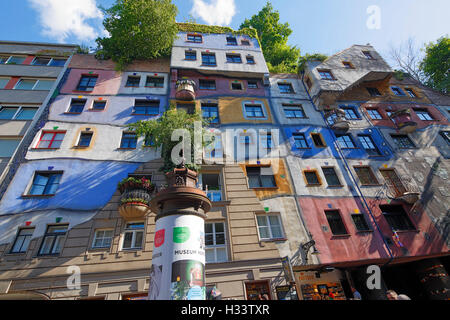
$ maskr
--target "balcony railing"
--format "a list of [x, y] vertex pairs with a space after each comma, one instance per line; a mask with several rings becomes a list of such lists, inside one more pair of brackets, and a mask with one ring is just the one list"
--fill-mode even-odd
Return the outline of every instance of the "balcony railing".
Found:
[[396, 125], [400, 132], [405, 133], [410, 133], [414, 132], [417, 128], [417, 123], [411, 120], [411, 118], [410, 109], [401, 109], [391, 114], [390, 118], [392, 119], [392, 120]]
[[338, 108], [332, 108], [326, 110], [325, 117], [333, 130], [337, 132], [345, 132], [349, 130], [350, 124], [348, 120], [346, 119], [344, 111]]
[[386, 180], [387, 196], [392, 199], [404, 201], [409, 204], [414, 204], [419, 200], [421, 192], [415, 183], [412, 182], [412, 178], [408, 177], [391, 177]]
[[181, 79], [183, 80], [178, 80], [176, 83], [176, 99], [179, 100], [190, 101], [195, 100], [196, 96], [195, 89], [196, 89], [196, 85], [194, 81], [186, 79]]

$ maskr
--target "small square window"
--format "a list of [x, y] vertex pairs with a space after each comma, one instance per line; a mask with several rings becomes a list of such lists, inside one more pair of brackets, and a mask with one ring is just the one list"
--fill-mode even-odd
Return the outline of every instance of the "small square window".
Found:
[[381, 115], [377, 109], [367, 109], [367, 112], [372, 120], [381, 120], [383, 119]]
[[236, 46], [237, 44], [237, 39], [234, 37], [228, 37], [226, 38], [227, 42], [227, 45], [232, 45]]
[[33, 60], [32, 65], [41, 66], [46, 66], [50, 63], [51, 59], [52, 58], [39, 57], [37, 57]]
[[306, 115], [302, 106], [301, 105], [297, 105], [284, 104], [282, 105], [286, 118], [291, 119], [302, 119], [306, 118]]
[[96, 84], [98, 77], [99, 76], [89, 75], [83, 75], [80, 80], [79, 85], [78, 83], [77, 90], [79, 91], [83, 91], [92, 92]]
[[262, 106], [260, 105], [246, 104], [245, 107], [245, 114], [247, 118], [265, 118]]
[[322, 80], [333, 80], [335, 79], [331, 72], [332, 71], [326, 70], [318, 70], [319, 74], [320, 75]]
[[405, 93], [398, 87], [393, 87], [395, 86], [391, 87], [392, 92], [397, 96], [405, 96]]
[[70, 113], [81, 114], [83, 111], [87, 100], [83, 99], [72, 99], [70, 107], [68, 113]]
[[288, 94], [292, 94], [295, 93], [291, 83], [278, 83], [278, 88], [279, 86], [280, 93]]
[[253, 56], [246, 56], [247, 63], [250, 64], [255, 64], [255, 60]]
[[145, 224], [142, 222], [139, 222], [135, 223], [128, 223], [124, 231], [122, 249], [129, 250], [133, 250], [142, 249], [144, 237]]
[[379, 184], [370, 167], [368, 166], [362, 166], [360, 167], [354, 167], [356, 173], [361, 183], [361, 185], [377, 185]]
[[305, 135], [302, 133], [293, 133], [294, 142], [294, 146], [298, 149], [305, 149], [309, 148]]
[[379, 88], [372, 87], [368, 87], [365, 89], [367, 89], [370, 95], [374, 97], [381, 96], [381, 94], [378, 89]]
[[258, 82], [255, 80], [250, 80], [246, 82], [248, 83], [248, 89], [258, 89]]
[[383, 215], [388, 223], [392, 230], [399, 231], [416, 230], [408, 215], [404, 209], [401, 205], [380, 205], [380, 209], [382, 210]]
[[354, 144], [353, 140], [349, 134], [345, 134], [347, 135], [337, 135], [337, 141], [339, 145], [342, 149], [351, 149], [356, 148], [355, 144]]
[[137, 143], [137, 136], [135, 133], [131, 132], [124, 132], [122, 136], [122, 138], [120, 148], [123, 149], [136, 149]]
[[197, 60], [197, 52], [195, 51], [185, 51], [185, 60], [188, 60], [193, 61]]
[[102, 111], [105, 110], [106, 104], [107, 102], [104, 100], [95, 100], [93, 103], [92, 110], [98, 111]]
[[49, 66], [62, 67], [64, 67], [67, 61], [67, 59], [57, 59], [53, 58], [50, 62]]
[[246, 167], [247, 176], [249, 185], [249, 188], [275, 188], [277, 187], [274, 175], [271, 167]]
[[339, 211], [337, 210], [332, 210], [328, 211], [324, 211], [331, 230], [334, 236], [335, 235], [347, 235], [348, 233]]
[[347, 61], [344, 61], [343, 64], [346, 69], [354, 69], [354, 67], [352, 63]]
[[241, 45], [246, 46], [250, 46], [250, 41], [248, 40], [241, 40]]
[[237, 54], [226, 54], [226, 58], [228, 63], [242, 63], [242, 60], [241, 55]]
[[371, 231], [371, 230], [363, 214], [352, 214], [351, 216], [357, 230], [358, 231], [362, 232], [367, 231]]
[[202, 36], [200, 35], [189, 34], [188, 36], [187, 34], [187, 41], [190, 42], [198, 43], [202, 43]]
[[313, 142], [315, 146], [321, 148], [325, 148], [327, 146], [323, 139], [322, 135], [319, 133], [311, 133], [311, 135]]
[[206, 263], [213, 263], [224, 262], [228, 260], [227, 256], [226, 241], [225, 230], [224, 223], [205, 223], [205, 247]]
[[214, 80], [210, 80], [200, 79], [199, 82], [199, 89], [202, 90], [216, 90], [216, 81]]
[[154, 77], [148, 76], [146, 80], [146, 87], [157, 88], [163, 88], [164, 86], [164, 77]]
[[28, 194], [31, 195], [52, 195], [56, 194], [56, 192], [59, 186], [62, 175], [62, 172], [41, 172], [37, 171], [34, 177], [33, 182]]
[[358, 138], [363, 147], [369, 155], [373, 156], [377, 156], [381, 154], [380, 153], [378, 149], [372, 139], [371, 136], [367, 135], [359, 135]]
[[323, 172], [328, 185], [328, 186], [332, 187], [341, 186], [341, 183], [334, 168], [332, 167], [322, 167], [322, 170]]
[[420, 120], [425, 121], [432, 121], [434, 120], [430, 113], [429, 113], [427, 109], [413, 109], [415, 113], [416, 113]]
[[92, 248], [95, 249], [110, 248], [112, 242], [113, 234], [113, 230], [96, 230], [92, 245]]
[[39, 255], [57, 255], [61, 252], [63, 243], [68, 229], [68, 224], [63, 226], [48, 226], [47, 230], [45, 234], [39, 251]]
[[83, 132], [80, 134], [80, 138], [77, 146], [80, 147], [89, 147], [93, 136], [93, 133], [91, 132]]
[[321, 184], [321, 183], [320, 179], [316, 170], [304, 170], [303, 172], [306, 182], [307, 186], [320, 186]]
[[48, 131], [43, 131], [40, 139], [37, 146], [38, 149], [56, 149], [60, 148], [61, 145], [65, 135], [65, 132], [59, 131], [60, 132]]
[[232, 82], [231, 85], [231, 89], [233, 90], [242, 91], [243, 89], [242, 83], [240, 82]]
[[202, 53], [202, 65], [207, 66], [215, 66], [217, 65], [216, 61], [216, 57], [215, 54], [211, 53]]
[[368, 51], [363, 51], [363, 55], [369, 60], [374, 60], [374, 58], [372, 54]]
[[125, 86], [128, 87], [139, 87], [141, 78], [140, 76], [128, 76], [128, 78]]
[[405, 91], [411, 96], [409, 97], [416, 98], [417, 98], [417, 95], [413, 89], [409, 88], [405, 88]]
[[219, 120], [219, 116], [218, 105], [216, 104], [202, 104], [201, 108], [202, 110], [202, 115], [204, 119], [210, 119], [210, 123], [214, 124], [218, 124], [220, 122]]
[[413, 143], [407, 135], [395, 135], [391, 134], [391, 136], [393, 140], [397, 147], [402, 149], [415, 148], [414, 144]]
[[160, 103], [160, 101], [156, 100], [136, 100], [135, 103], [133, 110], [133, 114], [136, 115], [156, 116], [159, 115]]
[[28, 249], [31, 239], [35, 229], [33, 228], [22, 228], [24, 229], [20, 229], [17, 235], [13, 245], [11, 249], [10, 253], [14, 254], [21, 253], [26, 253]]
[[279, 215], [275, 215], [257, 215], [257, 221], [259, 236], [261, 240], [268, 239], [280, 239], [284, 238], [282, 226], [281, 219]]
[[348, 120], [359, 120], [360, 118], [356, 111], [355, 112], [355, 108], [351, 107], [341, 107], [339, 108], [345, 112], [345, 118]]

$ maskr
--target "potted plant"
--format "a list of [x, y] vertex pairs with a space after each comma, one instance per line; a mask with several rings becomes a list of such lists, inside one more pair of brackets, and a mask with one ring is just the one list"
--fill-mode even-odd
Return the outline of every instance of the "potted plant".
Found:
[[151, 195], [154, 191], [155, 187], [149, 179], [143, 178], [128, 177], [119, 182], [118, 187], [119, 190], [122, 195], [121, 199], [121, 203], [119, 207], [119, 211], [123, 218], [127, 220], [132, 220], [141, 219], [150, 212], [149, 203], [150, 205]]

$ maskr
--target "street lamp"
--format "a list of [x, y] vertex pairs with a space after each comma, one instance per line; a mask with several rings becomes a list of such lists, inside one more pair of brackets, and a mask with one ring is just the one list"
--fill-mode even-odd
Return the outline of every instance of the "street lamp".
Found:
[[309, 234], [309, 236], [311, 239], [310, 241], [305, 243], [301, 245], [302, 250], [305, 252], [305, 262], [307, 262], [308, 258], [308, 253], [312, 246], [313, 249], [313, 251], [311, 254], [315, 255], [319, 254], [319, 251], [316, 249], [315, 244], [316, 244], [314, 239], [313, 239], [311, 234]]

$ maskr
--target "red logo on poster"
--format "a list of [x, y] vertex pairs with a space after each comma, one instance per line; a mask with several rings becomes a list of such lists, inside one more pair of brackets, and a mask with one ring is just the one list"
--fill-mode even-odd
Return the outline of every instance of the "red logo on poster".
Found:
[[157, 231], [155, 235], [155, 247], [157, 247], [157, 248], [163, 245], [165, 240], [165, 229], [163, 229], [158, 231]]

